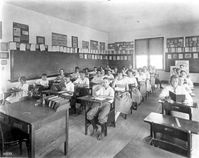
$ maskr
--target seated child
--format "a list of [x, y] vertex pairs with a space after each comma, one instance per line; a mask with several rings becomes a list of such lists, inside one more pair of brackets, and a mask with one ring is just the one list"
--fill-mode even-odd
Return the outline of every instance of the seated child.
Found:
[[21, 91], [14, 93], [11, 94], [11, 96], [7, 97], [6, 100], [7, 101], [11, 103], [17, 102], [24, 98], [24, 97], [28, 96], [28, 90], [29, 86], [26, 81], [26, 77], [25, 76], [21, 76], [19, 79], [19, 81], [18, 85], [14, 88], [11, 89], [17, 89], [21, 90]]
[[64, 71], [65, 70], [61, 69], [59, 70], [59, 74], [55, 80], [57, 82], [61, 82], [61, 81], [64, 77]]
[[89, 79], [86, 77], [84, 72], [81, 72], [80, 75], [81, 76], [74, 81], [75, 86], [80, 87], [89, 87]]
[[170, 85], [166, 86], [162, 91], [159, 96], [160, 99], [163, 100], [168, 101], [166, 102], [174, 103], [173, 99], [172, 101], [171, 98], [169, 96], [169, 91], [173, 92], [177, 94], [181, 94], [185, 95], [185, 99], [184, 104], [190, 106], [192, 106], [193, 102], [192, 97], [190, 95], [183, 86], [179, 86], [179, 80], [177, 76], [176, 75], [172, 75], [170, 79]]
[[109, 69], [105, 71], [107, 72], [106, 73], [104, 77], [106, 77], [110, 80], [113, 81], [114, 80], [114, 76], [112, 74], [110, 69]]
[[181, 76], [184, 78], [184, 82], [188, 85], [190, 89], [194, 89], [194, 87], [193, 83], [190, 78], [189, 76], [188, 78], [187, 72], [185, 70], [181, 70], [180, 75]]
[[43, 73], [41, 77], [41, 79], [37, 80], [35, 84], [34, 83], [35, 90], [39, 93], [43, 90], [45, 90], [49, 88], [49, 80], [47, 78], [47, 74]]
[[126, 79], [126, 81], [130, 88], [129, 88], [131, 91], [131, 98], [133, 103], [135, 103], [132, 105], [136, 105], [132, 107], [135, 109], [137, 108], [137, 104], [138, 106], [141, 102], [142, 98], [142, 96], [138, 88], [136, 87], [138, 86], [137, 81], [134, 75], [133, 74], [132, 70], [128, 70], [127, 72], [128, 76]]
[[98, 127], [96, 126], [94, 117], [95, 118], [98, 112], [98, 121], [102, 124], [103, 124], [102, 128], [100, 133], [98, 134], [97, 139], [100, 140], [103, 138], [103, 135], [105, 128], [104, 124], [107, 122], [109, 111], [110, 113], [110, 104], [113, 103], [114, 97], [114, 92], [113, 88], [111, 88], [109, 84], [110, 82], [108, 78], [104, 78], [103, 80], [104, 82], [102, 87], [96, 92], [96, 96], [106, 98], [111, 100], [100, 105], [97, 103], [93, 103], [92, 108], [88, 111], [87, 115], [87, 119], [90, 120], [91, 124], [93, 127], [93, 132], [90, 134], [92, 135], [96, 132]]
[[63, 92], [64, 91], [66, 91], [70, 94], [73, 95], [74, 91], [74, 85], [71, 81], [70, 79], [70, 75], [66, 75], [64, 79], [65, 83], [64, 81], [65, 87], [62, 87]]
[[[183, 86], [181, 86], [178, 84], [179, 80], [177, 76], [176, 75], [172, 75], [174, 76], [171, 76], [170, 81], [170, 85], [166, 86], [162, 91], [159, 96], [160, 99], [171, 104], [172, 104], [175, 102], [170, 98], [169, 93], [170, 91], [176, 93], [176, 94], [180, 94], [185, 95], [185, 101], [183, 103], [184, 105], [191, 106], [193, 105], [193, 101], [191, 96], [190, 95], [185, 89]], [[187, 119], [187, 114], [181, 113], [182, 112], [171, 111], [171, 115], [176, 117], [180, 117], [182, 118]]]
[[71, 74], [71, 80], [74, 81], [79, 78], [80, 78], [80, 72], [78, 71], [80, 71], [78, 66], [75, 67], [75, 72]]
[[115, 117], [115, 121], [116, 121], [120, 114], [120, 113], [127, 114], [131, 111], [130, 110], [132, 104], [132, 100], [129, 92], [128, 91], [128, 84], [125, 77], [124, 76], [122, 71], [121, 70], [118, 74], [118, 75], [115, 79], [113, 83], [113, 86], [116, 92], [115, 101], [115, 110], [116, 112]]

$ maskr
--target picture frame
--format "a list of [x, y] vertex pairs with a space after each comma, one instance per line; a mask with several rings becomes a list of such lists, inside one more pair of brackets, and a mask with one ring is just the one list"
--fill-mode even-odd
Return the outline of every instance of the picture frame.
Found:
[[72, 47], [74, 48], [78, 48], [78, 37], [74, 36], [70, 37], [72, 38], [71, 42], [72, 40]]
[[178, 58], [181, 59], [183, 59], [183, 54], [178, 54]]
[[45, 37], [43, 36], [36, 36], [36, 44], [45, 44]]
[[193, 53], [193, 59], [198, 59], [198, 53]]
[[173, 59], [177, 59], [178, 57], [178, 55], [177, 54], [173, 54]]
[[185, 55], [185, 59], [188, 59], [192, 58], [192, 54], [190, 53], [186, 53]]

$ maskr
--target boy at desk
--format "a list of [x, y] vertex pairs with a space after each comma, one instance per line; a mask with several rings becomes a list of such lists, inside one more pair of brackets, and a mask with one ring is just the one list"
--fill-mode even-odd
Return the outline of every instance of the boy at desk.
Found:
[[163, 100], [167, 101], [171, 103], [174, 103], [173, 99], [172, 101], [171, 98], [169, 96], [169, 91], [170, 91], [177, 94], [181, 95], [185, 95], [185, 99], [184, 104], [190, 106], [192, 106], [193, 102], [192, 98], [188, 92], [187, 92], [183, 86], [179, 86], [178, 81], [179, 83], [179, 80], [177, 76], [176, 75], [172, 75], [170, 79], [170, 85], [166, 86], [162, 91], [159, 96], [160, 99]]
[[9, 103], [13, 103], [19, 101], [24, 97], [28, 96], [28, 90], [29, 86], [26, 81], [26, 77], [25, 76], [21, 76], [19, 79], [19, 84], [14, 88], [11, 89], [14, 90], [19, 90], [18, 92], [10, 94], [12, 95], [8, 97], [7, 96], [6, 101], [8, 101]]
[[87, 115], [87, 119], [90, 120], [91, 123], [93, 127], [93, 130], [91, 134], [92, 135], [97, 132], [98, 127], [97, 126], [95, 123], [94, 117], [96, 116], [99, 111], [98, 117], [98, 121], [102, 124], [102, 128], [100, 133], [97, 135], [97, 139], [100, 140], [103, 138], [103, 133], [105, 126], [103, 125], [107, 122], [109, 111], [110, 113], [110, 104], [113, 103], [114, 97], [114, 92], [113, 88], [109, 86], [110, 82], [109, 79], [105, 77], [103, 80], [103, 85], [96, 93], [96, 97], [100, 97], [106, 99], [111, 99], [107, 102], [105, 102], [101, 105], [97, 104], [98, 103], [93, 103], [92, 108], [88, 111]]
[[[162, 91], [159, 96], [160, 99], [169, 103], [172, 104], [175, 102], [170, 98], [169, 93], [170, 91], [176, 94], [183, 95], [185, 95], [185, 101], [182, 103], [187, 106], [191, 106], [193, 105], [193, 101], [192, 98], [185, 88], [182, 86], [180, 86], [178, 82], [179, 82], [178, 76], [174, 75], [172, 75], [170, 79], [170, 85], [166, 86]], [[178, 117], [187, 118], [187, 116], [184, 116], [186, 115], [179, 112], [174, 112], [174, 110], [171, 114], [174, 116]]]
[[36, 92], [37, 93], [39, 93], [43, 90], [45, 90], [49, 88], [49, 80], [47, 78], [47, 74], [43, 73], [41, 77], [41, 79], [37, 80], [35, 84], [34, 85]]
[[89, 79], [86, 77], [84, 72], [81, 72], [80, 75], [81, 76], [74, 81], [75, 86], [80, 87], [89, 87]]

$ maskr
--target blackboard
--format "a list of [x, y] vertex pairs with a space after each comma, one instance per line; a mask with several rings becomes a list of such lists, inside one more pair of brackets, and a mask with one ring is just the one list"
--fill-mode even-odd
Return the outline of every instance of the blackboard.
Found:
[[[170, 70], [170, 66], [175, 66], [175, 60], [187, 60], [189, 61], [189, 72], [192, 73], [199, 73], [199, 58], [194, 58], [194, 54], [196, 54], [196, 52], [189, 52], [189, 55], [190, 53], [192, 57], [190, 58], [184, 58], [185, 56], [181, 59], [179, 58], [179, 54], [183, 54], [181, 53], [166, 53], [165, 56], [165, 71], [169, 72]], [[174, 54], [176, 54], [176, 58], [174, 60], [173, 56], [174, 58]], [[171, 59], [168, 59], [168, 57], [169, 55], [170, 56], [169, 58]], [[185, 55], [186, 53], [187, 53], [186, 51]]]
[[80, 59], [78, 53], [71, 54], [69, 53], [46, 52], [34, 51], [21, 51], [15, 50], [17, 51], [11, 51], [10, 57], [11, 59], [11, 81], [17, 81], [18, 77], [23, 75], [27, 77], [27, 79], [35, 79], [40, 78], [41, 74], [46, 72], [48, 76], [54, 76], [58, 74], [58, 70], [62, 67], [65, 71], [65, 72], [69, 73], [74, 71], [75, 66], [79, 66], [81, 70], [82, 69], [86, 67], [91, 68], [95, 66], [102, 66], [106, 64], [108, 62], [105, 60], [96, 60]]

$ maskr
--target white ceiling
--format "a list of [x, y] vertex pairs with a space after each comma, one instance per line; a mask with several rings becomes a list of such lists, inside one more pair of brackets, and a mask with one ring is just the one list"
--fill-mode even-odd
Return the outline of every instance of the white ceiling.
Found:
[[139, 29], [143, 28], [161, 26], [173, 24], [177, 24], [194, 23], [199, 21], [199, 3], [194, 0], [189, 0], [185, 1], [179, 0], [133, 0], [129, 1], [125, 0], [59, 0], [55, 1], [51, 0], [25, 0], [11, 1], [9, 0], [8, 3], [31, 10], [51, 16], [89, 27], [99, 30], [107, 32], [118, 31], [126, 31], [134, 29]]

